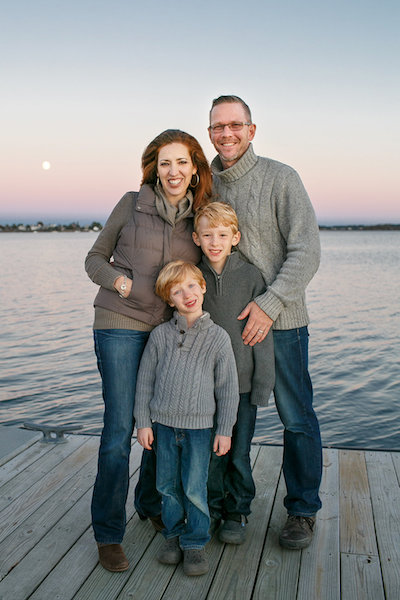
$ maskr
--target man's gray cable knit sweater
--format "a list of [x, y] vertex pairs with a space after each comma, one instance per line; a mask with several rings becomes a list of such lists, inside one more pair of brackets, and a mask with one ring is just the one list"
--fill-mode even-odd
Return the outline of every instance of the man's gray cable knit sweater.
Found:
[[231, 436], [233, 426], [236, 421], [239, 398], [238, 379], [235, 360], [229, 335], [226, 331], [214, 323], [206, 311], [189, 329], [185, 317], [175, 312], [171, 320], [155, 328], [151, 333], [142, 356], [138, 375], [134, 413], [137, 428], [150, 427], [154, 421], [170, 427], [190, 429], [213, 428], [214, 415], [217, 411], [217, 423], [216, 434], [227, 436]]
[[214, 192], [218, 195], [217, 199], [231, 204], [237, 213], [242, 236], [238, 248], [245, 258], [261, 270], [268, 289], [255, 300], [260, 307], [274, 322], [274, 329], [293, 329], [307, 325], [309, 321], [305, 300], [305, 291], [306, 287], [318, 269], [320, 257], [319, 230], [314, 211], [306, 191], [297, 173], [291, 167], [270, 159], [256, 156], [251, 143], [245, 154], [230, 168], [223, 170], [221, 161], [218, 155], [212, 162]]

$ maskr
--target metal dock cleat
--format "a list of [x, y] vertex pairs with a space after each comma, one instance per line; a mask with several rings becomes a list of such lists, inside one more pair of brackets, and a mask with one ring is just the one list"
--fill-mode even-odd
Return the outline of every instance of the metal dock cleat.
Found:
[[36, 423], [30, 422], [24, 422], [23, 424], [24, 428], [31, 430], [37, 431], [41, 431], [43, 433], [43, 437], [40, 441], [43, 443], [66, 443], [68, 440], [64, 436], [65, 433], [71, 433], [77, 430], [82, 429], [82, 425], [63, 425], [59, 426], [49, 425], [44, 425]]

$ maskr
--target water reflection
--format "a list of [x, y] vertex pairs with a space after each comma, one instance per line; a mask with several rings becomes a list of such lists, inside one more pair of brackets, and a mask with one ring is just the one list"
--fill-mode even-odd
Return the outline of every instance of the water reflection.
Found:
[[[400, 260], [400, 232], [322, 232], [322, 260], [320, 270], [309, 286], [307, 297], [312, 322], [310, 326], [310, 365], [315, 391], [315, 405], [320, 421], [324, 445], [400, 449], [398, 422], [400, 410], [399, 338], [400, 324], [400, 281], [398, 275]], [[102, 415], [101, 386], [94, 358], [91, 327], [93, 316], [92, 303], [97, 290], [84, 273], [83, 261], [95, 238], [93, 233], [36, 234], [0, 234], [0, 249], [3, 257], [2, 276], [3, 292], [0, 307], [1, 334], [0, 339], [0, 421], [16, 425], [28, 419], [51, 423], [63, 422], [82, 424], [86, 433], [100, 433]], [[259, 410], [255, 441], [281, 443], [282, 429], [272, 399], [270, 408]]]

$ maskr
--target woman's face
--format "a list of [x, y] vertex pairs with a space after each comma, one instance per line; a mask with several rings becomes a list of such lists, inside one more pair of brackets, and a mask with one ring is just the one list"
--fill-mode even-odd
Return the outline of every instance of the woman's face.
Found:
[[192, 177], [197, 171], [191, 159], [187, 146], [181, 143], [175, 142], [164, 146], [159, 150], [157, 164], [157, 173], [164, 192], [167, 199], [172, 205], [176, 206], [180, 200], [184, 197], [188, 188]]

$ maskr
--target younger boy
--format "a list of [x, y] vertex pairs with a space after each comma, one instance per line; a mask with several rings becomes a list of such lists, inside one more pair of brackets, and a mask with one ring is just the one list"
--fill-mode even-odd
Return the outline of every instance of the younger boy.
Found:
[[193, 239], [205, 254], [199, 266], [203, 273], [207, 286], [204, 306], [214, 321], [229, 333], [235, 355], [239, 379], [240, 400], [236, 425], [233, 430], [231, 452], [226, 456], [212, 456], [209, 470], [208, 487], [209, 505], [213, 530], [217, 529], [223, 518], [224, 522], [219, 532], [219, 539], [225, 543], [240, 544], [245, 541], [245, 529], [252, 501], [255, 495], [255, 487], [250, 464], [250, 447], [255, 427], [257, 406], [266, 406], [274, 384], [275, 375], [272, 331], [259, 343], [252, 346], [243, 344], [242, 332], [246, 322], [237, 318], [247, 305], [265, 291], [265, 284], [260, 270], [242, 259], [239, 252], [231, 253], [232, 247], [237, 245], [240, 240], [237, 215], [232, 207], [226, 203], [214, 202], [198, 210], [195, 216]]
[[222, 328], [212, 322], [208, 313], [202, 311], [202, 306], [206, 285], [201, 272], [194, 264], [174, 260], [162, 269], [156, 283], [156, 293], [177, 310], [171, 320], [155, 328], [151, 333], [142, 357], [138, 375], [134, 414], [136, 421], [138, 442], [149, 451], [154, 441], [157, 458], [156, 483], [162, 498], [162, 520], [165, 526], [163, 533], [165, 541], [157, 559], [164, 564], [179, 564], [183, 549], [184, 572], [188, 575], [200, 575], [208, 572], [208, 563], [204, 548], [209, 539], [210, 518], [207, 500], [207, 481], [214, 414], [216, 413], [216, 432], [212, 449], [220, 457], [229, 451], [233, 426], [236, 420], [239, 398], [238, 381], [235, 360], [229, 336]]

